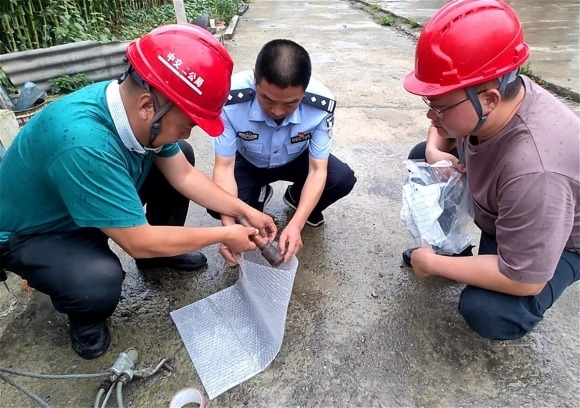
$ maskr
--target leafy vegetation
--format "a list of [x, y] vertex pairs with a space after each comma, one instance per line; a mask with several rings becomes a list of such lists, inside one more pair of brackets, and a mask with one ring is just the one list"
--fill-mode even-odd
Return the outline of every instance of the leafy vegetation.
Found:
[[[121, 20], [120, 29], [120, 37], [123, 39], [132, 39], [142, 36], [153, 28], [168, 23], [175, 22], [175, 14], [173, 4], [168, 4], [150, 10], [142, 9], [129, 10]], [[208, 13], [218, 21], [224, 21], [228, 23], [240, 8], [243, 4], [243, 0], [198, 0], [184, 2], [187, 17], [190, 21], [204, 13]]]
[[409, 18], [408, 20], [407, 18], [408, 24], [409, 24], [411, 28], [416, 28], [420, 27], [420, 25], [415, 19]]
[[49, 93], [53, 95], [67, 94], [75, 91], [85, 86], [92, 84], [94, 81], [89, 77], [84, 74], [77, 74], [73, 76], [66, 75], [62, 76], [49, 80], [50, 86]]
[[[132, 39], [142, 35], [157, 26], [176, 21], [172, 0], [0, 0], [0, 53], [22, 51], [86, 40], [108, 41]], [[228, 22], [243, 4], [243, 0], [184, 0], [187, 18], [191, 20], [205, 12], [209, 13], [214, 18]]]
[[395, 26], [397, 21], [395, 18], [390, 17], [386, 16], [388, 17], [382, 17], [380, 20], [380, 24], [387, 26]]
[[520, 69], [520, 73], [527, 76], [532, 76], [533, 74], [530, 62], [526, 62]]
[[[0, 0], [0, 54], [41, 48], [87, 40], [94, 40], [103, 42], [129, 40], [142, 36], [156, 27], [165, 24], [175, 22], [175, 15], [173, 0]], [[236, 13], [244, 4], [244, 0], [185, 0], [184, 4], [188, 21], [192, 20], [204, 13], [209, 13], [212, 18], [228, 23]], [[59, 94], [71, 92], [91, 82], [87, 76], [81, 74], [74, 76], [65, 76], [52, 79], [50, 93]], [[0, 64], [0, 85], [13, 94], [16, 90]]]

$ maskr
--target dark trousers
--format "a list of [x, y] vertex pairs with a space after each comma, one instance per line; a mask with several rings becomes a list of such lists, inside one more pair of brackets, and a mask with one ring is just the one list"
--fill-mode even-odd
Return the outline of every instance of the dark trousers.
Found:
[[[97, 228], [82, 228], [77, 230], [66, 232], [55, 232], [28, 235], [12, 234], [7, 242], [0, 244], [0, 266], [26, 279], [31, 287], [50, 296], [56, 311], [67, 314], [72, 324], [84, 326], [102, 322], [113, 313], [120, 299], [121, 288], [125, 273], [118, 258], [109, 248], [107, 236]], [[190, 201], [172, 188], [156, 166], [152, 167], [139, 193], [142, 201], [146, 205], [148, 222], [153, 225], [184, 225]], [[180, 141], [180, 146], [190, 163], [194, 165], [195, 159], [192, 147], [184, 141]]]
[[[471, 329], [486, 338], [497, 340], [508, 340], [520, 338], [532, 330], [543, 318], [545, 313], [566, 289], [580, 278], [580, 254], [572, 251], [563, 251], [553, 276], [538, 295], [532, 296], [515, 296], [468, 285], [461, 293], [458, 309]], [[497, 242], [494, 236], [482, 231], [479, 250], [479, 255], [490, 254], [497, 255]]]
[[[471, 329], [486, 338], [497, 340], [508, 340], [520, 338], [533, 329], [543, 318], [544, 314], [570, 285], [580, 279], [580, 253], [564, 251], [557, 266], [552, 278], [538, 295], [532, 296], [515, 296], [473, 286], [467, 285], [461, 294], [458, 309]], [[489, 254], [498, 255], [497, 242], [494, 236], [482, 231], [479, 246], [479, 255]], [[412, 149], [408, 159], [425, 160], [425, 142], [421, 142]], [[457, 156], [457, 152], [455, 148], [453, 154]]]
[[[263, 203], [258, 202], [262, 186], [280, 180], [292, 182], [291, 191], [291, 196], [298, 202], [308, 174], [309, 166], [309, 158], [308, 149], [294, 160], [282, 166], [274, 168], [257, 168], [237, 152], [234, 173], [238, 191], [238, 198], [254, 208], [263, 211]], [[352, 169], [346, 164], [331, 154], [328, 159], [327, 178], [326, 183], [320, 199], [311, 213], [321, 212], [332, 204], [350, 193], [357, 180]], [[218, 213], [207, 210], [215, 218], [219, 218]]]

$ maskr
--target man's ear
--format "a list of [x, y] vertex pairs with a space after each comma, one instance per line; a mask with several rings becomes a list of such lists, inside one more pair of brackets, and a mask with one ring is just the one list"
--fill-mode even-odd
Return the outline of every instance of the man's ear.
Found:
[[486, 91], [483, 95], [484, 96], [482, 104], [484, 108], [486, 107], [491, 111], [495, 110], [498, 106], [501, 100], [501, 96], [498, 89], [494, 88], [491, 88]]
[[137, 101], [137, 108], [139, 116], [144, 120], [151, 118], [154, 114], [154, 104], [153, 99], [151, 94], [147, 92], [139, 94]]

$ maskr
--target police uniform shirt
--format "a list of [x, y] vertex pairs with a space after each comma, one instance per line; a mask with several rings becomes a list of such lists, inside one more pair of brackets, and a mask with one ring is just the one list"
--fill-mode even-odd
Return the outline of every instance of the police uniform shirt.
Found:
[[308, 148], [311, 158], [324, 160], [329, 157], [332, 142], [331, 135], [333, 124], [335, 103], [332, 93], [318, 80], [311, 78], [303, 100], [295, 111], [283, 119], [280, 126], [262, 110], [256, 96], [253, 70], [248, 70], [233, 75], [230, 95], [221, 115], [225, 128], [223, 135], [212, 139], [212, 144], [216, 154], [225, 157], [234, 156], [237, 151], [252, 164], [260, 168], [272, 168], [284, 165], [295, 159]]

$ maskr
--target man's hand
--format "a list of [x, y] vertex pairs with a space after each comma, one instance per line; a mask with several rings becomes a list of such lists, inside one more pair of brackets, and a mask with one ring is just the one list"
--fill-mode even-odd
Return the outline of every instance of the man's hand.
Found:
[[222, 244], [221, 244], [219, 248], [219, 252], [222, 256], [228, 265], [228, 266], [233, 267], [237, 265], [238, 263], [236, 257], [236, 255], [240, 255], [238, 254], [233, 254], [226, 245]]
[[[260, 230], [252, 227], [246, 227], [236, 224], [235, 224], [224, 227], [232, 230], [231, 234], [232, 238], [229, 238], [222, 243], [219, 248], [219, 252], [230, 267], [236, 266], [238, 263], [236, 258], [243, 252], [256, 249], [257, 248], [251, 239], [251, 236], [260, 234]], [[258, 215], [255, 219], [263, 225], [264, 236], [268, 236], [270, 243], [275, 237], [277, 229], [271, 217], [258, 211], [254, 211]], [[250, 220], [250, 225], [254, 225]], [[239, 234], [241, 230], [242, 235]]]
[[281, 252], [284, 257], [284, 262], [286, 262], [294, 255], [295, 255], [302, 249], [303, 245], [301, 237], [301, 229], [296, 226], [291, 221], [283, 231], [280, 237], [279, 246]]
[[411, 255], [411, 263], [413, 270], [414, 274], [419, 278], [423, 278], [431, 275], [431, 269], [430, 264], [437, 255], [431, 246], [424, 246], [413, 251]]
[[453, 147], [457, 147], [457, 140], [455, 137], [451, 137], [442, 127], [438, 127], [431, 125], [428, 130], [426, 146], [425, 152], [426, 162], [430, 164], [433, 164], [439, 161], [445, 160], [449, 160], [456, 169], [462, 173], [465, 173], [465, 165], [459, 163], [459, 159], [452, 154], [447, 152], [452, 150]]
[[259, 234], [259, 230], [252, 227], [244, 227], [244, 226], [235, 224], [230, 226], [220, 227], [228, 230], [227, 235], [223, 242], [223, 243], [229, 250], [232, 254], [238, 254], [247, 251], [253, 250], [257, 248], [256, 244], [251, 240], [251, 236]]
[[248, 207], [250, 209], [245, 216], [249, 223], [251, 225], [258, 229], [261, 236], [267, 237], [269, 242], [271, 242], [275, 239], [277, 232], [277, 228], [272, 218], [268, 215], [252, 208]]
[[[449, 180], [453, 175], [457, 176], [461, 175], [458, 173], [465, 173], [459, 169], [455, 167], [448, 167], [450, 166], [440, 167], [432, 166], [430, 169], [437, 180], [441, 182], [445, 182]], [[464, 170], [464, 165], [463, 168]]]
[[428, 149], [425, 154], [427, 163], [432, 164], [436, 163], [436, 162], [445, 160], [449, 160], [456, 169], [461, 173], [465, 173], [465, 164], [460, 164], [459, 159], [452, 154], [445, 152], [433, 149]]

